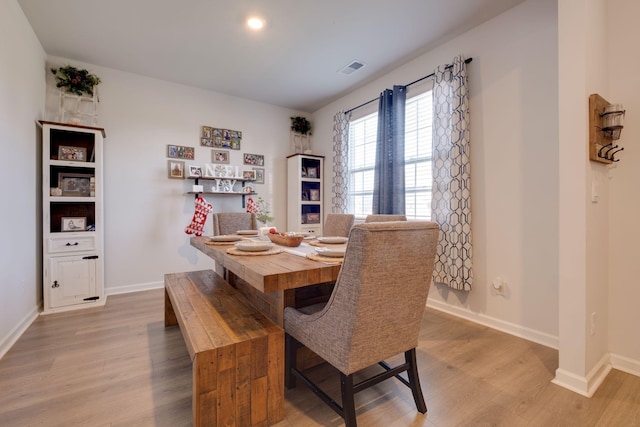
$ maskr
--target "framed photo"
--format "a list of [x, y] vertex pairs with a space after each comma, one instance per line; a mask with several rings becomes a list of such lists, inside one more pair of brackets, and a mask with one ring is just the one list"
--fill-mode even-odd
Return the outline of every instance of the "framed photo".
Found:
[[201, 177], [202, 175], [202, 170], [200, 166], [194, 165], [188, 165], [188, 177]]
[[245, 153], [244, 156], [244, 165], [264, 166], [264, 155], [254, 154]]
[[258, 184], [264, 184], [265, 182], [264, 176], [265, 170], [264, 168], [252, 168], [255, 172], [255, 183]]
[[320, 199], [320, 193], [319, 189], [310, 189], [309, 192], [309, 200], [312, 201], [319, 201]]
[[184, 171], [185, 171], [185, 161], [168, 160], [168, 178], [177, 179], [184, 179], [185, 175]]
[[307, 213], [306, 216], [306, 223], [309, 224], [320, 223], [320, 214], [318, 213]]
[[305, 167], [302, 167], [301, 170], [301, 177], [305, 178], [306, 176], [307, 178], [307, 171]]
[[195, 148], [193, 147], [173, 145], [167, 145], [167, 157], [172, 158], [185, 159], [190, 160], [194, 160], [195, 156]]
[[306, 201], [310, 200], [309, 199], [309, 195], [307, 191], [302, 191], [301, 198], [301, 200]]
[[223, 150], [212, 150], [212, 163], [227, 164], [229, 164], [229, 151]]
[[61, 217], [61, 231], [65, 232], [82, 231], [86, 231], [86, 217]]
[[318, 178], [317, 172], [317, 168], [315, 167], [307, 167], [306, 170], [306, 176], [309, 178]]
[[244, 171], [243, 172], [243, 179], [248, 180], [254, 180], [255, 182], [256, 176], [256, 171], [254, 170], [246, 170]]
[[83, 147], [65, 146], [59, 146], [58, 155], [58, 160], [74, 161], [81, 162], [86, 162], [87, 149]]
[[91, 182], [92, 174], [62, 173], [58, 173], [58, 188], [60, 188], [62, 192], [62, 196], [81, 197], [90, 197], [91, 193]]

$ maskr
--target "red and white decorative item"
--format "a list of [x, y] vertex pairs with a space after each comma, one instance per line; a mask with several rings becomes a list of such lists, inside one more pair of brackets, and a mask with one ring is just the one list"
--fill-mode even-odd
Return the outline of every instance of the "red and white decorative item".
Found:
[[212, 204], [208, 203], [203, 197], [198, 196], [195, 201], [195, 210], [194, 215], [191, 222], [185, 229], [185, 234], [193, 234], [196, 236], [201, 236], [203, 233], [204, 225], [206, 221], [208, 214], [212, 212], [213, 208]]
[[259, 207], [251, 197], [250, 196], [247, 200], [246, 212], [248, 213], [252, 213], [257, 214], [259, 211]]

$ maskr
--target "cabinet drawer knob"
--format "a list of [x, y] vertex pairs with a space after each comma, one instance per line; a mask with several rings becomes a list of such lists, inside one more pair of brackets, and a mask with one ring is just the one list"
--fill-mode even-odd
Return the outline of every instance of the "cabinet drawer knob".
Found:
[[60, 286], [58, 282], [57, 281], [56, 279], [51, 287], [54, 288], [58, 288]]
[[72, 244], [70, 242], [66, 243], [67, 248], [68, 247], [71, 246], [75, 246], [80, 245], [78, 244], [80, 243], [76, 242]]

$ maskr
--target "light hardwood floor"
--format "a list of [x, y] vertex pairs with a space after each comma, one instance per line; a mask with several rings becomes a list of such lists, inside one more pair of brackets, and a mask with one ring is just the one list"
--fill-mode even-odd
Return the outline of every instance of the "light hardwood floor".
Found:
[[[0, 362], [0, 426], [191, 426], [191, 363], [178, 327], [163, 328], [163, 289], [109, 297], [106, 307], [46, 316], [37, 319]], [[418, 356], [422, 386], [429, 411], [424, 416], [416, 411], [409, 389], [394, 380], [388, 380], [356, 396], [358, 422], [361, 427], [456, 426], [640, 426], [640, 378], [613, 370], [592, 398], [588, 399], [550, 383], [557, 365], [557, 351], [478, 325], [427, 308], [425, 314]], [[341, 418], [303, 386], [286, 391], [285, 418], [277, 427], [342, 426]], [[309, 375], [339, 399], [337, 374], [329, 366], [318, 366]]]

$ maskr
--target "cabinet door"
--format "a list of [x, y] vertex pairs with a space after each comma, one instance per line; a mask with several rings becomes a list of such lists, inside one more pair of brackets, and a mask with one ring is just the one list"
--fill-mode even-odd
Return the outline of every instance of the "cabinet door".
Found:
[[94, 297], [98, 296], [96, 289], [96, 262], [97, 258], [85, 255], [78, 255], [76, 256], [54, 257], [50, 258], [50, 283], [48, 283], [51, 306], [53, 308], [85, 303], [96, 301]]

